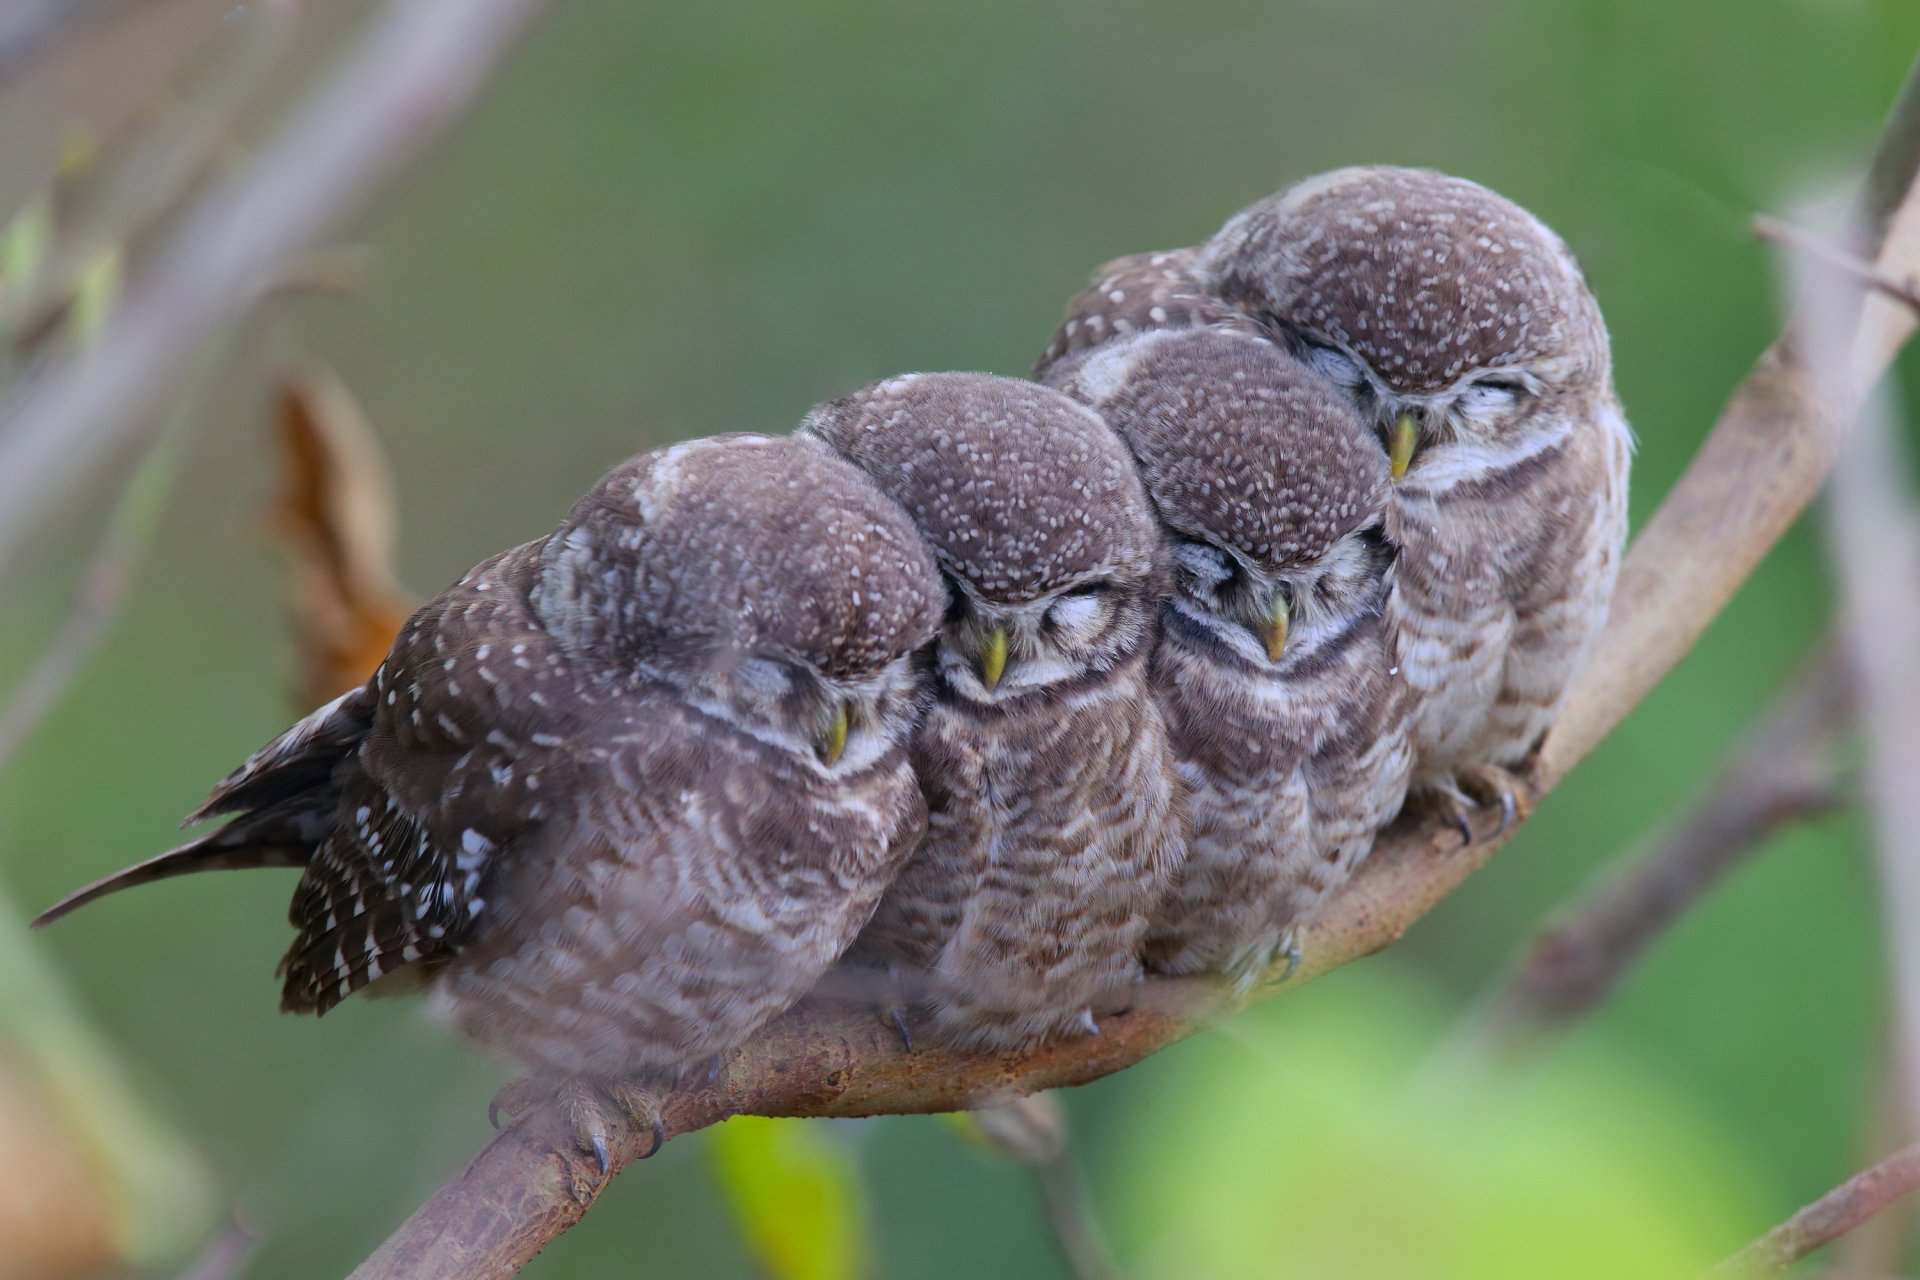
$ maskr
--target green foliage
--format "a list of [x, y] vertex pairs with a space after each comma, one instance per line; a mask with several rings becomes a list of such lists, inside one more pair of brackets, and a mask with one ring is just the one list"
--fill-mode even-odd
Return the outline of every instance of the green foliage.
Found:
[[856, 1167], [823, 1123], [740, 1116], [725, 1122], [711, 1136], [709, 1146], [716, 1175], [752, 1252], [772, 1280], [856, 1280], [867, 1273], [867, 1217]]
[[1337, 980], [1279, 1016], [1229, 1030], [1184, 1076], [1174, 1098], [1132, 1129], [1122, 1214], [1144, 1276], [1207, 1276], [1227, 1280], [1362, 1280], [1405, 1275], [1430, 1280], [1618, 1280], [1683, 1280], [1741, 1241], [1750, 1216], [1737, 1164], [1670, 1095], [1620, 1062], [1589, 1055], [1526, 1078], [1503, 1074], [1486, 1062], [1422, 1065], [1445, 1018], [1406, 986], [1371, 977]]

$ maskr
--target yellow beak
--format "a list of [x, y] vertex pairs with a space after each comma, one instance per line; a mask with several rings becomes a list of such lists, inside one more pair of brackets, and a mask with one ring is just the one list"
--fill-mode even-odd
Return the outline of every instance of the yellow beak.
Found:
[[1413, 458], [1418, 443], [1419, 431], [1412, 414], [1404, 411], [1395, 419], [1389, 439], [1389, 454], [1392, 479], [1397, 483], [1403, 478]]
[[1271, 605], [1267, 621], [1262, 631], [1270, 661], [1277, 662], [1282, 655], [1289, 631], [1290, 613], [1284, 594], [1276, 592]]
[[990, 692], [996, 688], [1004, 672], [1008, 654], [1008, 635], [1005, 627], [997, 626], [990, 633], [986, 644], [980, 655], [980, 678], [985, 688]]
[[849, 734], [850, 718], [848, 705], [843, 702], [836, 705], [829, 721], [823, 732], [819, 746], [820, 757], [824, 763], [830, 766], [836, 763], [843, 755]]

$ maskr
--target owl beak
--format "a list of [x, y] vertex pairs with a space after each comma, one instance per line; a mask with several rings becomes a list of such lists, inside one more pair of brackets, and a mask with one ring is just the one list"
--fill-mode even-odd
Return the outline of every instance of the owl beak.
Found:
[[1004, 672], [1008, 654], [1008, 634], [1005, 626], [994, 626], [980, 655], [979, 675], [984, 687], [990, 692], [996, 688]]
[[1289, 631], [1290, 611], [1284, 593], [1276, 592], [1272, 601], [1267, 619], [1260, 629], [1270, 661], [1277, 662], [1282, 655]]
[[841, 702], [836, 705], [821, 737], [818, 747], [821, 760], [828, 766], [835, 765], [843, 755], [849, 734], [850, 716], [847, 702]]
[[1413, 414], [1409, 412], [1402, 412], [1396, 418], [1391, 429], [1388, 443], [1392, 480], [1397, 483], [1402, 480], [1414, 456], [1419, 438], [1419, 430]]

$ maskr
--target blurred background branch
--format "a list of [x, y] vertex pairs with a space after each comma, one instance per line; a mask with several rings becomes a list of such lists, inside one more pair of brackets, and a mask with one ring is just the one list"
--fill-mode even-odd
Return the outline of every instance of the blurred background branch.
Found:
[[1851, 799], [1835, 748], [1851, 716], [1850, 679], [1842, 646], [1832, 639], [1824, 642], [1701, 795], [1646, 850], [1607, 872], [1602, 882], [1564, 909], [1533, 942], [1523, 964], [1485, 1001], [1468, 1034], [1491, 1041], [1485, 1047], [1503, 1056], [1528, 1049], [1540, 1037], [1565, 1028], [1598, 1007], [1653, 945], [1691, 909], [1760, 848], [1783, 825], [1829, 812]]
[[1722, 1263], [1717, 1273], [1732, 1277], [1782, 1272], [1809, 1254], [1862, 1225], [1893, 1204], [1920, 1189], [1920, 1144], [1908, 1147], [1852, 1177]]
[[118, 451], [142, 443], [163, 418], [198, 345], [269, 292], [290, 261], [307, 252], [464, 115], [492, 71], [553, 0], [392, 0], [313, 93], [234, 175], [205, 194], [129, 290], [126, 302], [108, 321], [97, 344], [38, 371], [0, 401], [0, 581], [16, 566], [43, 518]]

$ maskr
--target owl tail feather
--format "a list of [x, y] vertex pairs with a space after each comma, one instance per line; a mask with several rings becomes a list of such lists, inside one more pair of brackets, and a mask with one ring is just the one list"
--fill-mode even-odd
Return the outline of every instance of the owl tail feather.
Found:
[[325, 811], [309, 801], [275, 806], [237, 819], [219, 829], [76, 890], [42, 912], [31, 924], [38, 929], [93, 901], [126, 888], [198, 872], [273, 867], [305, 867], [321, 834], [315, 827], [325, 822]]

